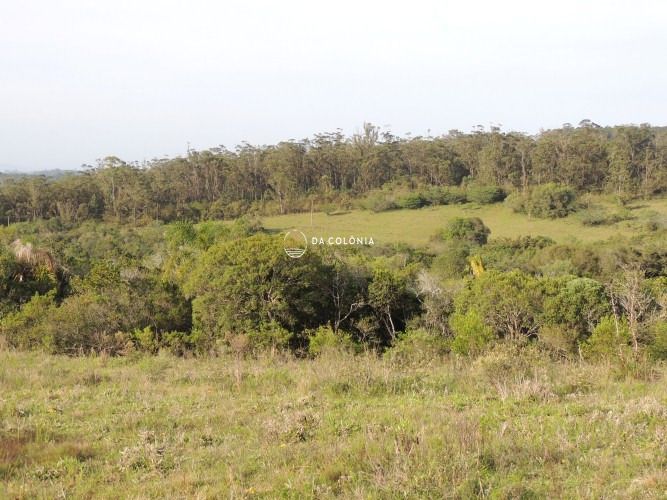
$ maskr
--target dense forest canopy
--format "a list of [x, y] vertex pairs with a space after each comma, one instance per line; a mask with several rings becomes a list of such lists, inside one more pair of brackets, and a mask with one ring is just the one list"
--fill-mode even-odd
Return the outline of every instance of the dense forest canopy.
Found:
[[510, 191], [526, 192], [534, 186], [550, 183], [566, 185], [579, 192], [608, 192], [624, 198], [647, 197], [667, 190], [667, 129], [648, 125], [601, 127], [586, 119], [577, 125], [544, 131], [535, 136], [492, 128], [486, 131], [481, 128], [470, 133], [454, 131], [439, 137], [399, 137], [366, 123], [362, 131], [348, 138], [341, 132], [315, 134], [313, 138], [261, 147], [243, 144], [231, 150], [220, 147], [202, 151], [189, 151], [186, 157], [156, 160], [140, 166], [109, 156], [80, 174], [53, 178], [42, 176], [22, 176], [5, 179], [0, 186], [0, 216], [5, 223], [57, 217], [64, 221], [103, 219], [122, 221], [234, 218], [247, 213], [271, 214], [304, 211], [332, 204], [345, 205], [354, 199], [393, 183], [405, 183], [411, 188], [422, 186], [494, 185]]

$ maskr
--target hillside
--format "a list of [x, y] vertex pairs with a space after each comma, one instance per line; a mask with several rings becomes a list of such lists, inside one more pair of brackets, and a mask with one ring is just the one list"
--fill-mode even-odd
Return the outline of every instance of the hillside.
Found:
[[265, 357], [245, 361], [232, 358], [180, 359], [169, 356], [113, 358], [103, 357], [72, 358], [0, 351], [0, 498], [118, 498], [333, 498], [471, 497], [518, 498], [662, 498], [667, 490], [666, 455], [667, 395], [664, 384], [650, 381], [651, 376], [665, 376], [664, 367], [652, 373], [612, 366], [549, 362], [540, 352], [497, 350], [475, 360], [405, 362], [367, 356], [327, 355], [311, 361]]

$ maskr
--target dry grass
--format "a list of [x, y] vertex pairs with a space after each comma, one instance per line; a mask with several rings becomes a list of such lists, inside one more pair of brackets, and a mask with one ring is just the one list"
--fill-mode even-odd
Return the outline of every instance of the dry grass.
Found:
[[258, 359], [179, 359], [166, 356], [127, 358], [67, 358], [28, 353], [0, 352], [0, 497], [203, 498], [449, 497], [664, 498], [667, 493], [667, 392], [664, 367], [656, 368], [657, 380], [638, 379], [603, 365], [553, 363], [536, 352], [496, 351], [477, 359], [436, 359], [427, 366], [407, 367], [388, 359], [332, 353], [312, 361], [277, 356]]

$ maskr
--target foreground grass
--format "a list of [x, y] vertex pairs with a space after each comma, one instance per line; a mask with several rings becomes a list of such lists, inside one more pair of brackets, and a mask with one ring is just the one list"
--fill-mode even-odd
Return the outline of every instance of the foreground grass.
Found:
[[112, 497], [116, 498], [319, 497], [493, 497], [664, 498], [667, 494], [667, 389], [664, 383], [665, 369], [659, 366], [651, 377], [634, 378], [607, 366], [548, 362], [536, 355], [497, 351], [477, 360], [439, 360], [411, 367], [368, 356], [332, 354], [316, 360], [219, 358], [190, 360], [161, 356], [141, 358], [70, 358], [0, 351], [0, 497]]
[[652, 216], [667, 216], [667, 199], [656, 199], [636, 203], [627, 209], [633, 219], [614, 224], [601, 226], [584, 226], [575, 214], [563, 219], [538, 219], [515, 213], [503, 204], [485, 205], [481, 206], [472, 204], [430, 207], [417, 210], [396, 210], [380, 213], [358, 210], [336, 215], [314, 213], [311, 221], [311, 213], [294, 214], [262, 218], [265, 228], [283, 231], [293, 228], [301, 229], [310, 236], [362, 236], [373, 237], [376, 244], [400, 242], [419, 246], [427, 244], [430, 238], [453, 217], [480, 217], [491, 230], [491, 239], [502, 237], [515, 238], [521, 236], [547, 236], [560, 243], [582, 242], [588, 243], [606, 240], [615, 237], [625, 237], [637, 234], [638, 228]]

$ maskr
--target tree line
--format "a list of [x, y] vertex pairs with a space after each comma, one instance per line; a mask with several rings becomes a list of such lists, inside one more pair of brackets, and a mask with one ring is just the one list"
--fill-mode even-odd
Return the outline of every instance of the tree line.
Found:
[[134, 223], [147, 220], [195, 220], [233, 218], [254, 211], [265, 215], [308, 210], [330, 204], [343, 204], [395, 182], [406, 182], [410, 187], [478, 185], [502, 187], [506, 190], [526, 193], [536, 186], [550, 184], [567, 185], [577, 192], [606, 192], [622, 198], [649, 197], [667, 190], [667, 129], [648, 125], [601, 127], [587, 119], [575, 126], [567, 125], [532, 136], [521, 133], [479, 128], [469, 133], [454, 131], [439, 137], [399, 137], [370, 124], [365, 124], [362, 131], [349, 137], [339, 131], [317, 134], [310, 139], [288, 141], [266, 146], [240, 145], [232, 150], [221, 147], [189, 152], [185, 157], [153, 160], [141, 166], [108, 156], [82, 172], [53, 179], [42, 176], [24, 176], [4, 179], [0, 187], [0, 216], [5, 223], [54, 218], [67, 222], [102, 219]]

